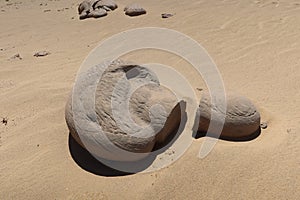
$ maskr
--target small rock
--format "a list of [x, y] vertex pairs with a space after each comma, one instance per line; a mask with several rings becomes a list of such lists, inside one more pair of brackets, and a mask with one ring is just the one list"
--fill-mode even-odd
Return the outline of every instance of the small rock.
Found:
[[35, 57], [43, 57], [51, 54], [49, 53], [51, 52], [45, 51], [41, 51], [34, 54]]
[[20, 54], [16, 54], [10, 58], [12, 60], [17, 59], [22, 60], [22, 56], [21, 58]]
[[8, 119], [7, 118], [3, 118], [2, 121], [2, 123], [6, 126], [8, 122]]
[[46, 10], [42, 11], [44, 12], [50, 12], [52, 10], [48, 9]]
[[106, 9], [110, 9], [108, 10], [106, 11], [113, 10], [114, 10], [118, 8], [117, 4], [112, 0], [100, 0], [93, 4], [93, 9], [101, 8]]
[[146, 14], [146, 10], [138, 4], [133, 4], [126, 6], [124, 9], [126, 15], [131, 16], [137, 16], [141, 15]]
[[268, 123], [266, 122], [262, 122], [260, 125], [260, 126], [262, 129], [266, 129], [268, 127]]
[[294, 129], [290, 128], [288, 128], [287, 131], [287, 133], [292, 135], [296, 134], [296, 131]]
[[[97, 74], [99, 70], [96, 66], [88, 70], [86, 74], [82, 74], [81, 81], [77, 83], [81, 89], [79, 90], [76, 98], [71, 94], [66, 106], [66, 121], [70, 131], [75, 140], [84, 147], [92, 145], [95, 150], [94, 153], [98, 156], [110, 160], [118, 160], [129, 161], [133, 158], [118, 154], [114, 151], [108, 151], [104, 149], [102, 145], [108, 145], [107, 141], [102, 137], [100, 132], [92, 128], [99, 126], [111, 142], [126, 151], [140, 153], [152, 152], [156, 145], [160, 145], [167, 141], [168, 136], [172, 135], [179, 125], [181, 118], [180, 103], [172, 92], [167, 88], [160, 85], [158, 79], [155, 74], [148, 69], [138, 65], [118, 60], [111, 63], [106, 69], [96, 87], [96, 91], [88, 90], [85, 88], [90, 88], [94, 78], [97, 78]], [[148, 83], [143, 86], [138, 88], [130, 97], [128, 108], [129, 113], [126, 112], [127, 107], [125, 103], [127, 96], [137, 83]], [[88, 109], [83, 111], [77, 109], [79, 105], [84, 105]], [[131, 119], [140, 126], [133, 125], [127, 115], [128, 113], [131, 117]], [[144, 158], [147, 154], [138, 154], [136, 159]], [[74, 121], [76, 115], [81, 116], [83, 120]], [[95, 115], [88, 111], [91, 106], [95, 111]], [[119, 125], [120, 120], [124, 125], [126, 132]], [[116, 103], [117, 107], [112, 107], [112, 99]], [[153, 106], [158, 104], [165, 109]], [[118, 84], [121, 79], [123, 80], [122, 84]]]
[[162, 18], [169, 18], [175, 15], [167, 13], [162, 13], [164, 14], [161, 14]]

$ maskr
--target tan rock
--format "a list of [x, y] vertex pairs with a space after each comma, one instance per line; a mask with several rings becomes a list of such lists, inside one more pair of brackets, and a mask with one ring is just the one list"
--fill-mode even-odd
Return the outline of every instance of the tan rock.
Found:
[[[95, 111], [96, 115], [94, 119], [91, 114], [83, 113], [76, 113], [83, 117], [87, 115], [85, 124], [80, 122], [75, 125], [73, 115], [76, 110], [73, 110], [72, 95], [68, 101], [65, 114], [66, 119], [70, 132], [78, 143], [85, 147], [86, 143], [81, 140], [83, 136], [85, 141], [90, 141], [95, 144], [102, 143], [106, 141], [89, 131], [89, 124], [96, 122], [102, 129], [105, 133], [107, 138], [116, 146], [124, 150], [137, 153], [143, 152], [151, 152], [155, 145], [159, 145], [165, 142], [169, 136], [176, 132], [181, 120], [181, 111], [179, 102], [174, 94], [167, 88], [160, 86], [156, 76], [152, 72], [145, 68], [134, 64], [127, 64], [121, 61], [116, 61], [107, 68], [97, 86], [95, 94]], [[141, 83], [143, 85], [135, 90], [131, 93], [134, 88]], [[78, 127], [82, 130], [86, 130], [85, 133], [76, 131]], [[83, 95], [82, 99], [89, 99], [83, 91]], [[115, 160], [113, 156], [111, 157], [105, 158]], [[87, 109], [93, 105], [86, 105]], [[81, 89], [83, 90], [89, 86], [85, 86]]]
[[[228, 139], [240, 139], [250, 137], [260, 128], [260, 114], [250, 100], [245, 97], [231, 93], [226, 95], [227, 101], [227, 109], [225, 121], [223, 129], [221, 133], [221, 137]], [[200, 118], [198, 131], [203, 132], [207, 132], [211, 119], [211, 113], [212, 107], [214, 112], [219, 113], [224, 112], [217, 106], [212, 106], [210, 95], [208, 93], [204, 93], [201, 99], [199, 108], [200, 114]], [[218, 119], [213, 119], [217, 124], [221, 121], [219, 117]], [[218, 136], [218, 133], [214, 132], [209, 133], [214, 136]], [[216, 102], [218, 102], [218, 97], [216, 97]]]

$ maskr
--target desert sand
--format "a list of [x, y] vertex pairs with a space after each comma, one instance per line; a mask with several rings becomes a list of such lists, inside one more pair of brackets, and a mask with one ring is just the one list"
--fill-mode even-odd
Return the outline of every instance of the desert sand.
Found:
[[[0, 5], [0, 118], [0, 169], [0, 199], [282, 199], [297, 200], [300, 195], [300, 30], [300, 4], [298, 0], [162, 0], [135, 0], [147, 10], [147, 14], [132, 18], [123, 14], [123, 8], [133, 1], [126, 0], [117, 1], [119, 8], [102, 18], [79, 21], [77, 10], [80, 1], [70, 0], [2, 0]], [[80, 65], [91, 50], [103, 40], [115, 34], [129, 29], [149, 26], [169, 28], [179, 31], [193, 38], [206, 49], [217, 65], [223, 78], [226, 88], [248, 97], [254, 101], [262, 115], [262, 121], [268, 122], [268, 128], [262, 131], [260, 136], [253, 140], [244, 142], [219, 141], [211, 153], [204, 160], [197, 157], [204, 138], [194, 139], [193, 144], [181, 158], [171, 165], [156, 172], [123, 176], [117, 173], [112, 173], [104, 167], [93, 168], [94, 160], [79, 150], [74, 150], [73, 154], [77, 154], [77, 162], [73, 159], [70, 149], [77, 144], [69, 140], [69, 132], [64, 119], [64, 107]], [[163, 63], [174, 67], [184, 74], [195, 88], [206, 88], [200, 77], [196, 76], [189, 64], [176, 56], [153, 50], [148, 50], [125, 56], [138, 63], [149, 62]], [[39, 51], [50, 51], [50, 55], [43, 57], [32, 56]], [[161, 19], [161, 13], [172, 13], [176, 15], [167, 19]], [[202, 91], [197, 90], [197, 95], [200, 101]], [[11, 58], [18, 53], [22, 59]]]

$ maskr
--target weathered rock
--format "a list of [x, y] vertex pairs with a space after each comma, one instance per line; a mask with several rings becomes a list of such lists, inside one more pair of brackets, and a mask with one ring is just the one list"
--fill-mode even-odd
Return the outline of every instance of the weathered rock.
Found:
[[116, 3], [114, 2], [116, 1], [110, 0], [98, 0], [100, 1], [96, 1], [93, 5], [94, 10], [95, 9], [100, 8], [102, 8], [108, 11], [117, 9], [118, 7]]
[[268, 127], [268, 123], [266, 122], [262, 122], [260, 125], [261, 128], [263, 129], [267, 129]]
[[103, 17], [107, 15], [107, 11], [105, 9], [101, 8], [93, 10], [91, 13], [90, 12], [88, 16], [90, 17], [97, 18]]
[[118, 7], [116, 3], [112, 0], [86, 0], [82, 2], [78, 7], [79, 18], [81, 19], [92, 18], [90, 17], [97, 18], [102, 17], [107, 15], [107, 11], [115, 10]]
[[[249, 99], [245, 98], [245, 97], [230, 93], [226, 95], [227, 103], [227, 109], [225, 121], [223, 129], [221, 133], [221, 138], [230, 139], [238, 139], [249, 138], [259, 130], [260, 126], [260, 115], [256, 108]], [[215, 113], [219, 113], [223, 112], [217, 105], [213, 107], [211, 101], [210, 95], [206, 92], [202, 97], [200, 103], [199, 109], [200, 113], [200, 118], [198, 131], [203, 132], [207, 132], [211, 119], [210, 120], [212, 107]], [[214, 132], [208, 133], [213, 136], [218, 136], [218, 133]], [[217, 123], [221, 119], [212, 119]], [[218, 102], [218, 97], [216, 97], [216, 102]]]
[[81, 19], [81, 20], [89, 17], [92, 17], [88, 15], [93, 11], [92, 4], [93, 2], [90, 0], [86, 0], [84, 1], [81, 3], [80, 3], [78, 7], [79, 19]]
[[133, 4], [126, 6], [124, 9], [126, 15], [131, 16], [137, 16], [141, 15], [146, 14], [146, 10], [141, 6], [138, 4]]
[[78, 8], [78, 12], [81, 16], [81, 14], [86, 14], [90, 12], [92, 7], [92, 2], [87, 0], [83, 1], [83, 2], [79, 4]]
[[[129, 64], [118, 60], [111, 63], [102, 75], [96, 87], [95, 95], [86, 91], [91, 87], [89, 83], [95, 74], [99, 73], [99, 69], [93, 68], [84, 75], [80, 83], [76, 98], [70, 97], [66, 106], [66, 121], [70, 131], [75, 140], [84, 147], [87, 145], [94, 147], [96, 156], [111, 160], [117, 160], [122, 159], [117, 155], [113, 155], [114, 152], [103, 153], [102, 146], [108, 145], [99, 132], [94, 131], [93, 127], [100, 126], [104, 132], [106, 137], [116, 146], [122, 149], [130, 152], [141, 153], [151, 152], [156, 144], [162, 144], [174, 133], [179, 126], [181, 118], [181, 112], [180, 105], [175, 95], [165, 87], [159, 85], [159, 82], [155, 74], [143, 67], [133, 64]], [[77, 120], [75, 125], [73, 112], [82, 119]], [[81, 112], [78, 108], [80, 105], [84, 105], [85, 111]]]

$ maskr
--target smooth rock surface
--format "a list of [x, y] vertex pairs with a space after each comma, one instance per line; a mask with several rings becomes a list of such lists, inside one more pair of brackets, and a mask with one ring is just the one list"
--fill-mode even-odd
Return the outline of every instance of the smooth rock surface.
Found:
[[126, 6], [124, 9], [126, 15], [131, 16], [137, 16], [141, 15], [146, 14], [146, 10], [141, 6], [138, 4], [133, 4]]
[[[79, 93], [72, 105], [72, 94], [67, 102], [65, 114], [67, 124], [72, 135], [78, 143], [85, 147], [88, 142], [93, 148], [97, 148], [97, 144], [102, 144], [106, 142], [101, 136], [101, 134], [93, 132], [91, 127], [97, 123], [105, 133], [106, 136], [113, 144], [122, 149], [130, 152], [141, 153], [151, 152], [156, 144], [163, 144], [169, 136], [176, 131], [180, 124], [181, 116], [180, 104], [175, 95], [165, 87], [159, 85], [159, 82], [154, 73], [143, 67], [133, 64], [128, 64], [122, 61], [118, 60], [109, 65], [109, 66], [103, 74], [101, 80], [96, 87], [96, 91], [94, 97], [85, 91], [91, 86], [87, 83], [96, 72], [92, 69], [87, 73], [86, 80], [82, 79], [82, 87], [79, 87]], [[75, 114], [85, 120], [78, 119], [75, 125], [73, 112], [78, 112], [77, 106], [83, 105], [87, 111]], [[108, 154], [104, 157], [101, 153], [98, 156], [111, 160], [118, 160], [117, 156]], [[95, 98], [94, 107], [94, 111], [91, 99]]]
[[[250, 137], [257, 132], [260, 128], [260, 114], [252, 103], [248, 98], [236, 94], [230, 93], [226, 95], [227, 101], [227, 109], [225, 121], [223, 129], [221, 133], [221, 138], [230, 139], [241, 139], [245, 138]], [[210, 95], [208, 93], [204, 93], [201, 99], [199, 107], [200, 114], [200, 118], [198, 131], [203, 132], [207, 132], [211, 119], [210, 120], [211, 114], [211, 110], [213, 106], [214, 112], [218, 113], [222, 112], [218, 105], [212, 106]], [[218, 133], [214, 132], [210, 132], [210, 135], [214, 136], [218, 136]], [[217, 123], [221, 119], [212, 119]], [[218, 102], [218, 97], [216, 97], [216, 102]]]
[[93, 5], [94, 10], [95, 9], [100, 8], [106, 8], [104, 9], [109, 8], [111, 10], [115, 10], [117, 7], [118, 9], [118, 7], [115, 1], [111, 0], [98, 0], [100, 1], [96, 1]]
[[103, 17], [107, 15], [107, 11], [105, 9], [101, 8], [97, 9], [96, 9], [92, 11], [89, 15], [90, 17], [97, 18]]

